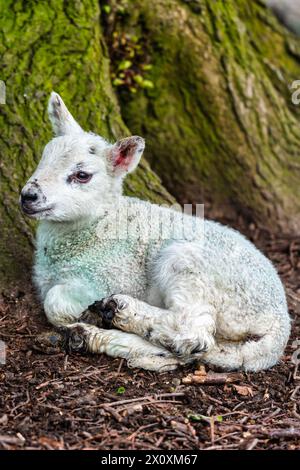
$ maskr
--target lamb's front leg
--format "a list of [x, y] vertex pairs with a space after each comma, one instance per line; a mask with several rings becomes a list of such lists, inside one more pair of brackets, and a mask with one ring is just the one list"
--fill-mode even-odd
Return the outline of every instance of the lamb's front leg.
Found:
[[[89, 303], [94, 300], [96, 294], [79, 280], [74, 280], [69, 282], [56, 285], [49, 290], [45, 298], [44, 307], [48, 320], [53, 324], [59, 328], [64, 338], [64, 343], [70, 351], [82, 352], [86, 351], [94, 353], [104, 353], [113, 357], [119, 357], [127, 359], [129, 367], [140, 367], [148, 370], [163, 371], [175, 369], [180, 362], [167, 351], [164, 349], [153, 345], [136, 335], [123, 332], [115, 329], [109, 330], [100, 328], [102, 322], [101, 318], [93, 316], [86, 309]], [[89, 322], [93, 324], [85, 324]]]
[[89, 306], [89, 310], [97, 314], [102, 318], [103, 326], [109, 327], [113, 326], [127, 332], [132, 332], [152, 343], [166, 348], [176, 355], [180, 356], [183, 361], [187, 362], [208, 351], [214, 345], [214, 341], [215, 324], [209, 306], [201, 304], [188, 305], [172, 310], [157, 308], [130, 296], [120, 294], [118, 295], [113, 295]]
[[77, 321], [82, 314], [87, 308], [89, 304], [95, 300], [99, 294], [90, 287], [81, 279], [73, 278], [75, 279], [67, 280], [55, 285], [47, 292], [44, 302], [44, 310], [49, 322], [58, 327], [71, 324]]

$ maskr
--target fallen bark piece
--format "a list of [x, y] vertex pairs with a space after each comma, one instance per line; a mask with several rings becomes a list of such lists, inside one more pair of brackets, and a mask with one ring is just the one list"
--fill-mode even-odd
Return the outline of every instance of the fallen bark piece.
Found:
[[251, 387], [247, 386], [245, 386], [233, 385], [234, 389], [236, 390], [239, 395], [245, 396], [249, 396], [253, 397], [253, 391]]
[[230, 383], [234, 383], [243, 379], [243, 375], [238, 373], [209, 373], [205, 375], [190, 374], [182, 379], [182, 384], [191, 384], [196, 383], [206, 385], [216, 385]]
[[202, 365], [199, 367], [200, 368], [194, 371], [194, 375], [199, 376], [206, 376], [207, 374], [205, 367], [205, 366]]

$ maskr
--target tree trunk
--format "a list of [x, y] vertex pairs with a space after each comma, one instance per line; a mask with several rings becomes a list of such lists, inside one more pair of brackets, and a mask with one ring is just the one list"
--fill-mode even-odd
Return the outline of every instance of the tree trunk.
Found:
[[[31, 2], [0, 0], [0, 79], [6, 83], [6, 104], [0, 104], [0, 153], [1, 157], [0, 174], [0, 220], [1, 226], [0, 249], [0, 287], [7, 285], [10, 281], [25, 278], [30, 272], [33, 243], [34, 225], [21, 215], [18, 206], [18, 199], [20, 190], [36, 166], [43, 147], [51, 137], [50, 127], [46, 114], [46, 109], [49, 93], [54, 90], [62, 94], [63, 98], [83, 127], [98, 132], [106, 138], [114, 139], [130, 134], [120, 116], [119, 109], [110, 85], [109, 68], [109, 61], [100, 26], [100, 13], [98, 0], [79, 0], [72, 2], [53, 0], [49, 2]], [[158, 202], [174, 201], [144, 160], [142, 165], [135, 175], [129, 179], [126, 192]]]
[[182, 202], [204, 202], [210, 206], [212, 213], [242, 213], [258, 224], [291, 234], [299, 233], [300, 225], [300, 122], [300, 109], [293, 103], [291, 86], [294, 80], [300, 79], [300, 44], [298, 39], [286, 31], [261, 1], [237, 0], [135, 0], [135, 2], [111, 0], [105, 14], [106, 34], [113, 65], [114, 83], [118, 88], [123, 117], [132, 132], [143, 135], [147, 141], [147, 158], [166, 186]]
[[[6, 104], [0, 104], [0, 179], [0, 218], [1, 226], [0, 249], [0, 286], [28, 274], [31, 261], [34, 226], [18, 210], [18, 193], [36, 166], [43, 147], [51, 135], [45, 110], [49, 94], [52, 88], [60, 93], [82, 126], [112, 139], [130, 134], [120, 115], [111, 85], [108, 56], [100, 24], [100, 6], [103, 12], [112, 63], [113, 83], [118, 87], [123, 117], [131, 132], [143, 135], [147, 140], [147, 156], [169, 190], [183, 202], [206, 202], [215, 211], [230, 213], [242, 212], [256, 222], [294, 234], [300, 229], [299, 140], [299, 107], [292, 103], [291, 82], [300, 78], [300, 41], [284, 31], [262, 1], [232, 0], [167, 0], [103, 1], [89, 0], [37, 2], [0, 0], [0, 79], [6, 83]], [[144, 160], [141, 168], [127, 181], [127, 193], [159, 202], [174, 201]]]

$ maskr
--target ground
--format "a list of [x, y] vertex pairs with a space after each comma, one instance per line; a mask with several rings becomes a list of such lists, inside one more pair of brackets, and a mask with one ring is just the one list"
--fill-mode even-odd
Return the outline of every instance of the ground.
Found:
[[293, 333], [281, 362], [270, 370], [258, 373], [242, 374], [235, 383], [212, 385], [202, 384], [186, 385], [181, 380], [196, 369], [191, 367], [168, 373], [160, 374], [127, 368], [125, 361], [96, 355], [68, 355], [62, 351], [51, 354], [37, 350], [34, 340], [37, 334], [50, 328], [32, 288], [28, 285], [1, 292], [0, 300], [0, 337], [7, 344], [7, 364], [0, 366], [1, 393], [0, 400], [0, 448], [7, 449], [166, 449], [300, 449], [300, 370], [297, 374], [295, 360], [297, 356], [295, 340], [300, 337], [300, 239], [275, 238], [251, 225], [243, 228], [254, 242], [273, 260], [285, 284], [293, 323]]

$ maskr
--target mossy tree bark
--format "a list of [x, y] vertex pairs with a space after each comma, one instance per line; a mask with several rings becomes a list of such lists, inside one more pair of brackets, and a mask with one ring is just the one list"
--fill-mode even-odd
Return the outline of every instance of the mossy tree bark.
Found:
[[[212, 213], [242, 213], [262, 226], [292, 234], [299, 233], [300, 225], [300, 108], [292, 103], [290, 87], [294, 80], [300, 79], [300, 41], [283, 28], [261, 0], [156, 0], [154, 4], [151, 0], [121, 1], [111, 0], [105, 18], [106, 32], [111, 54], [117, 56], [115, 45], [118, 37], [122, 37], [121, 46], [132, 38], [145, 50], [142, 59], [147, 66], [143, 68], [132, 55], [128, 56], [125, 45], [122, 53], [132, 64], [125, 72], [125, 85], [117, 68], [117, 82], [124, 120], [131, 130], [146, 137], [148, 145], [146, 154], [154, 170], [158, 173], [169, 190], [183, 202], [205, 202], [212, 206]], [[128, 76], [135, 80], [134, 73], [139, 80], [131, 93], [126, 85]], [[144, 87], [139, 75], [148, 80]]]
[[[145, 59], [144, 76], [135, 94], [119, 86], [123, 118], [131, 131], [147, 138], [147, 156], [169, 189], [184, 202], [208, 202], [221, 211], [240, 211], [259, 223], [291, 233], [299, 232], [300, 225], [299, 108], [292, 103], [290, 86], [293, 81], [300, 78], [300, 41], [285, 32], [261, 1], [233, 0], [157, 0], [153, 3], [148, 0], [99, 0], [90, 0], [35, 2], [0, 0], [0, 79], [6, 83], [7, 99], [5, 106], [0, 104], [0, 218], [1, 226], [0, 249], [0, 287], [10, 279], [15, 279], [29, 270], [33, 243], [33, 227], [21, 214], [18, 208], [18, 193], [39, 160], [42, 148], [51, 135], [45, 110], [49, 93], [53, 88], [60, 93], [82, 126], [112, 139], [130, 134], [123, 122], [112, 90], [109, 69], [109, 59], [100, 24], [100, 7], [106, 13], [106, 40], [111, 46], [116, 35], [122, 32], [124, 48], [128, 37], [134, 41], [141, 52], [135, 57]], [[142, 167], [127, 183], [127, 192], [159, 202], [172, 200], [144, 161]], [[129, 68], [122, 71], [135, 79], [141, 67], [133, 56]]]
[[[75, 116], [84, 128], [97, 132], [110, 140], [130, 134], [121, 118], [118, 107], [110, 84], [109, 61], [100, 26], [100, 13], [98, 0], [83, 0], [71, 2], [60, 0], [53, 0], [49, 2], [31, 2], [0, 0], [0, 79], [6, 83], [6, 104], [0, 104], [0, 154], [1, 158], [0, 173], [0, 287], [7, 285], [9, 281], [23, 278], [30, 270], [33, 242], [34, 225], [22, 216], [18, 207], [18, 199], [20, 190], [34, 169], [40, 157], [42, 149], [52, 135], [46, 113], [47, 101], [50, 93], [53, 89], [61, 94]], [[126, 192], [158, 202], [173, 200], [161, 185], [159, 180], [144, 161], [136, 174], [129, 179]]]

